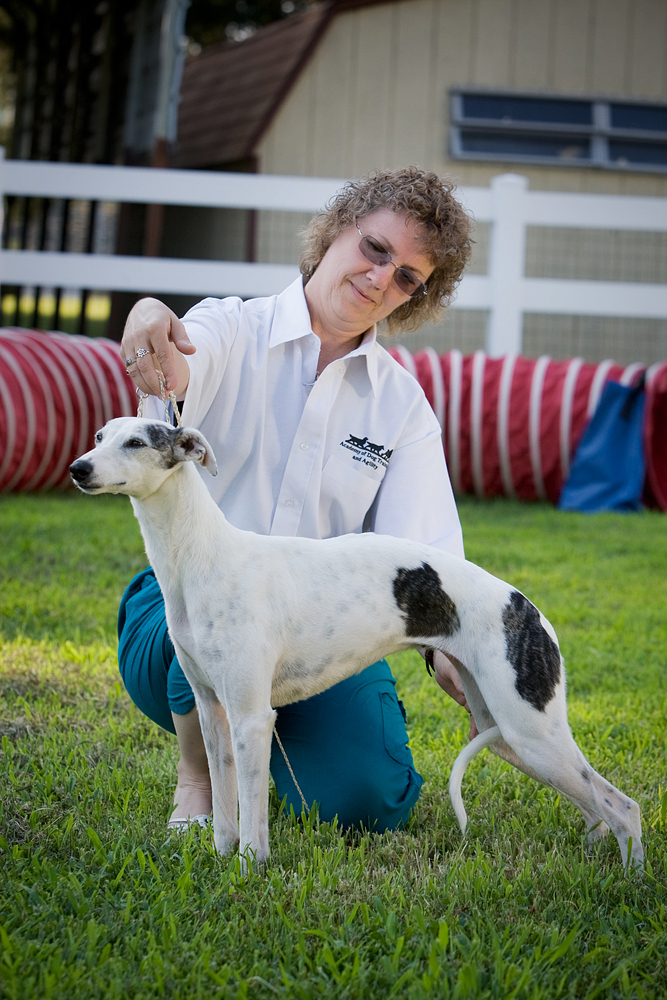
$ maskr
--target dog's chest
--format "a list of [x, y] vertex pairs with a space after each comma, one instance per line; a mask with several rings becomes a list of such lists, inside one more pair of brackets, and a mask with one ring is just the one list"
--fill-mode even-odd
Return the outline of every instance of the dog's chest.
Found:
[[184, 601], [176, 599], [166, 600], [166, 617], [170, 638], [179, 652], [183, 650], [189, 659], [195, 662], [199, 659], [197, 647], [196, 628], [193, 627]]
[[367, 666], [366, 658], [350, 653], [347, 659], [336, 660], [331, 653], [322, 652], [307, 658], [295, 654], [277, 663], [273, 676], [271, 692], [271, 704], [274, 708], [311, 698]]

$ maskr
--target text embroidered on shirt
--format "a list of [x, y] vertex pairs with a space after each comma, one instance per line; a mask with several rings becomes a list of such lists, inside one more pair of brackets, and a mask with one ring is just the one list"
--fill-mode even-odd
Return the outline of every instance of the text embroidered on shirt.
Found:
[[359, 461], [363, 464], [376, 470], [381, 465], [385, 470], [394, 449], [384, 450], [384, 445], [377, 444], [368, 440], [367, 436], [360, 438], [349, 433], [348, 439], [340, 442], [341, 447], [353, 452], [353, 460]]

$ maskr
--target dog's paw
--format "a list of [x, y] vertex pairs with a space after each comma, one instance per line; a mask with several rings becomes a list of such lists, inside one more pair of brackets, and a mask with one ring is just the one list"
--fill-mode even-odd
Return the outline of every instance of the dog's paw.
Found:
[[214, 832], [214, 841], [216, 852], [223, 856], [229, 856], [235, 853], [238, 847], [239, 843], [238, 835], [234, 836], [220, 835], [216, 835]]
[[588, 837], [588, 843], [591, 845], [607, 836], [609, 832], [609, 828], [604, 821], [600, 820], [596, 825], [589, 830]]

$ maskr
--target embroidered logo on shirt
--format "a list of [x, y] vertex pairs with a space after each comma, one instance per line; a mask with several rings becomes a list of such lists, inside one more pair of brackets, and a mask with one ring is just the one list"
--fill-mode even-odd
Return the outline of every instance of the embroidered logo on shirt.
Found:
[[383, 445], [372, 442], [365, 436], [360, 438], [350, 434], [347, 440], [340, 442], [341, 446], [347, 450], [353, 452], [353, 460], [362, 462], [366, 466], [376, 469], [380, 466], [386, 468], [389, 460], [393, 452], [393, 449], [385, 450]]

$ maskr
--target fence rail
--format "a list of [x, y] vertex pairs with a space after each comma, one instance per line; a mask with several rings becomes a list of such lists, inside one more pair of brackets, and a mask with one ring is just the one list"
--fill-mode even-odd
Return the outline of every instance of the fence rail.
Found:
[[[526, 177], [507, 173], [494, 178], [489, 188], [464, 187], [458, 194], [462, 202], [478, 221], [492, 224], [487, 275], [465, 275], [453, 308], [489, 310], [485, 349], [492, 357], [521, 352], [524, 312], [667, 319], [667, 284], [533, 278], [524, 276], [527, 226], [667, 232], [667, 198], [600, 195], [529, 191]], [[5, 160], [0, 150], [0, 195], [316, 213], [341, 188], [341, 179], [294, 177]], [[297, 268], [283, 264], [227, 262], [2, 249], [0, 253], [0, 280], [3, 284], [89, 288], [120, 291], [254, 296], [272, 294], [283, 289], [298, 274]]]

